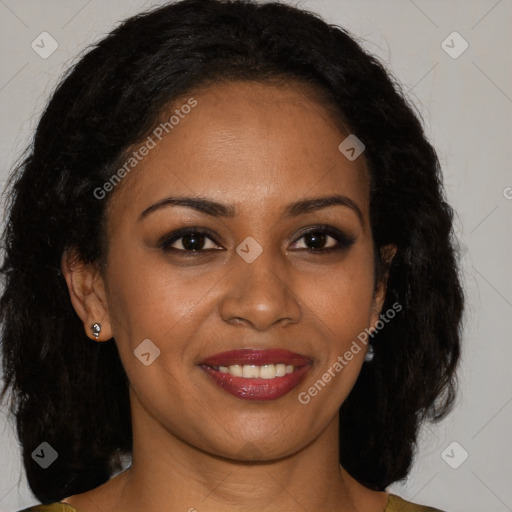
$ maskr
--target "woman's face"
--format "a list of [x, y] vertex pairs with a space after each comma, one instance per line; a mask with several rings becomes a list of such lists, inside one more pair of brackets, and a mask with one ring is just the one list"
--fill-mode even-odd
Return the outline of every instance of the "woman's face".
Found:
[[[337, 430], [338, 410], [356, 381], [364, 360], [365, 346], [337, 371], [333, 369], [363, 331], [377, 321], [383, 298], [383, 289], [374, 295], [374, 258], [369, 216], [369, 185], [363, 156], [351, 161], [337, 148], [347, 135], [340, 132], [325, 108], [294, 88], [258, 83], [231, 83], [213, 86], [193, 96], [197, 103], [192, 109], [178, 109], [188, 98], [174, 107], [182, 112], [172, 129], [153, 146], [118, 187], [110, 205], [107, 228], [109, 247], [104, 277], [106, 304], [102, 328], [114, 337], [131, 385], [132, 414], [136, 425], [151, 423], [153, 435], [169, 434], [207, 452], [231, 458], [244, 458], [248, 446], [257, 445], [257, 458], [270, 459], [294, 453], [318, 437], [328, 427]], [[173, 204], [170, 199], [188, 197], [213, 202], [206, 210]], [[337, 203], [322, 207], [311, 200], [335, 196], [345, 198]], [[313, 392], [307, 392], [327, 373], [331, 374]], [[222, 354], [208, 366], [202, 364], [216, 354]], [[186, 227], [190, 232], [172, 236]], [[325, 236], [319, 230], [321, 226], [328, 227]], [[265, 352], [273, 348], [284, 352]]]

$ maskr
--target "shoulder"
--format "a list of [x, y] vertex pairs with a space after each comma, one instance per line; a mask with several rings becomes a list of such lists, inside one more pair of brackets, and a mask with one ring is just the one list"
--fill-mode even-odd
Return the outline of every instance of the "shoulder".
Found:
[[411, 503], [393, 494], [389, 494], [387, 507], [384, 512], [444, 512], [438, 509], [426, 506]]
[[52, 503], [44, 505], [35, 505], [31, 507], [18, 511], [19, 512], [77, 512], [75, 508], [68, 504], [57, 502]]

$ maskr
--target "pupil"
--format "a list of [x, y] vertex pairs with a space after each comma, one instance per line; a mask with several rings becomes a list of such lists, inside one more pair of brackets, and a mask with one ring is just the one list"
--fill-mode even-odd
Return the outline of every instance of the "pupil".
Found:
[[182, 243], [185, 248], [185, 249], [193, 251], [198, 250], [200, 250], [202, 246], [202, 242], [204, 241], [204, 236], [199, 234], [188, 234], [183, 237], [183, 239]]
[[323, 245], [325, 241], [325, 233], [317, 232], [312, 232], [307, 234], [306, 238], [307, 242], [312, 242], [313, 245], [318, 244], [319, 244], [319, 246], [313, 247], [310, 248], [316, 249], [321, 248]]
[[[200, 234], [188, 234], [183, 237], [183, 241], [182, 243], [186, 250], [196, 251], [201, 249], [204, 241], [204, 236]], [[325, 233], [317, 232], [311, 232], [306, 235], [307, 244], [310, 248], [317, 249], [322, 248], [325, 242]]]

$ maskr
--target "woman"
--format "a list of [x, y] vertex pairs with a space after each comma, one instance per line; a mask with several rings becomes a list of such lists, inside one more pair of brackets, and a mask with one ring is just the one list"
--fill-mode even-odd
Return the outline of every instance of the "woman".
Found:
[[[328, 25], [312, 14], [285, 5], [213, 0], [183, 0], [127, 20], [85, 55], [58, 86], [38, 125], [32, 149], [12, 177], [4, 265], [5, 287], [1, 302], [4, 391], [10, 390], [29, 485], [43, 505], [28, 511], [213, 511], [322, 510], [379, 512], [436, 510], [390, 495], [387, 486], [408, 476], [420, 424], [444, 418], [453, 403], [463, 301], [452, 234], [452, 210], [445, 200], [437, 157], [414, 113], [384, 69], [343, 30]], [[131, 455], [131, 465], [123, 471], [122, 455]]]

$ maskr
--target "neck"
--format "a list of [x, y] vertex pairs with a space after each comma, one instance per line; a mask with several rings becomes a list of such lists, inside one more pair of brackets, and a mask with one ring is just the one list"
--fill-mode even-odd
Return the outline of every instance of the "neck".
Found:
[[[240, 461], [217, 456], [198, 449], [174, 436], [152, 417], [134, 413], [133, 430], [133, 454], [131, 467], [120, 476], [122, 480], [121, 493], [125, 510], [167, 511], [212, 512], [231, 510], [229, 512], [263, 512], [281, 510], [318, 510], [344, 512], [354, 512], [360, 510], [382, 512], [387, 504], [387, 493], [376, 493], [365, 488], [358, 483], [340, 466], [338, 456], [338, 417], [334, 418], [322, 434], [313, 442], [299, 451], [276, 460], [254, 460]], [[258, 448], [248, 444], [246, 457], [250, 460], [251, 446], [256, 453]]]
[[259, 453], [255, 446], [248, 444], [244, 461], [225, 458], [194, 447], [171, 433], [151, 415], [140, 409], [140, 405], [134, 400], [132, 407], [133, 448], [131, 467], [95, 490], [64, 500], [82, 512], [108, 510], [112, 511], [181, 512], [267, 512], [281, 510], [315, 510], [343, 512], [383, 512], [387, 502], [387, 493], [371, 491], [357, 482], [340, 466], [338, 458], [338, 417], [333, 418], [326, 429], [312, 442], [295, 453], [273, 460], [250, 460], [251, 453]]

